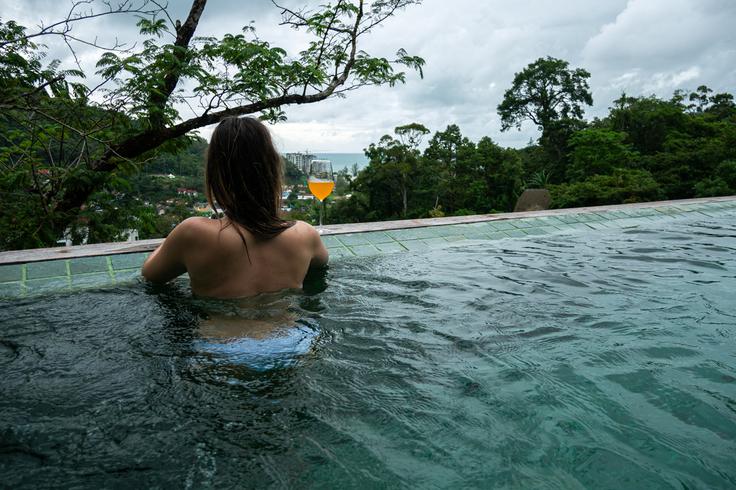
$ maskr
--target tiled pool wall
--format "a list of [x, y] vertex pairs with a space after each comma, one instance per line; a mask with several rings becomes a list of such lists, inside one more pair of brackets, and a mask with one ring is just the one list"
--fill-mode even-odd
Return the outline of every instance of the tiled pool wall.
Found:
[[[334, 234], [325, 236], [323, 240], [330, 253], [331, 260], [348, 260], [352, 258], [384, 254], [413, 252], [487, 241], [522, 239], [532, 239], [536, 236], [555, 234], [567, 234], [644, 226], [653, 222], [690, 216], [714, 217], [729, 214], [736, 216], [736, 196], [712, 201], [705, 200], [673, 201], [654, 206], [639, 205], [576, 209], [543, 212], [531, 217], [496, 219], [490, 218], [480, 222]], [[4, 265], [0, 265], [0, 298], [32, 296], [44, 293], [102, 287], [133, 282], [139, 278], [141, 266], [149, 252], [140, 252]], [[377, 224], [366, 224], [366, 229], [375, 229]]]

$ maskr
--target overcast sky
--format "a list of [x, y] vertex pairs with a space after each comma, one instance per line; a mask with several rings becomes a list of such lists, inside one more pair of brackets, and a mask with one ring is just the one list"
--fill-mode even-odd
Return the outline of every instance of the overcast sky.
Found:
[[[397, 14], [365, 39], [364, 49], [374, 56], [392, 57], [400, 46], [427, 60], [423, 80], [411, 74], [405, 86], [363, 88], [348, 95], [347, 99], [334, 99], [311, 105], [286, 108], [288, 121], [271, 127], [281, 151], [359, 152], [398, 125], [419, 121], [435, 132], [454, 122], [472, 141], [487, 135], [503, 146], [521, 147], [539, 134], [532, 125], [502, 133], [496, 109], [516, 73], [538, 57], [551, 56], [568, 60], [572, 67], [582, 67], [590, 71], [594, 105], [587, 110], [587, 118], [604, 115], [613, 100], [621, 94], [670, 96], [675, 89], [693, 89], [703, 83], [717, 91], [736, 92], [736, 0], [426, 0]], [[220, 36], [226, 32], [239, 33], [242, 26], [254, 20], [259, 37], [296, 54], [307, 37], [279, 25], [280, 13], [269, 1], [209, 0], [196, 34]], [[30, 27], [60, 19], [72, 3], [64, 0], [0, 0], [2, 20], [14, 19]], [[106, 40], [115, 35], [135, 40], [135, 20], [118, 15], [75, 27], [74, 34]], [[58, 40], [45, 40], [52, 54], [69, 66], [73, 61]], [[185, 19], [189, 4], [184, 0], [169, 0], [172, 17]], [[79, 48], [83, 65], [92, 67], [99, 54]], [[289, 6], [319, 3], [288, 0]]]

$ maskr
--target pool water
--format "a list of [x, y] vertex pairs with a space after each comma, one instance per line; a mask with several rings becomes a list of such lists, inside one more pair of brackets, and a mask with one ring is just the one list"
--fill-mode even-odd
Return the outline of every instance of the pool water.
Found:
[[653, 223], [651, 227], [473, 243], [450, 249], [336, 261], [325, 274], [310, 278], [304, 289], [237, 302], [192, 300], [184, 283], [155, 289], [143, 283], [0, 302], [0, 481], [11, 488], [131, 486], [143, 487], [452, 488], [733, 488], [736, 484], [736, 227], [732, 216], [699, 217]]

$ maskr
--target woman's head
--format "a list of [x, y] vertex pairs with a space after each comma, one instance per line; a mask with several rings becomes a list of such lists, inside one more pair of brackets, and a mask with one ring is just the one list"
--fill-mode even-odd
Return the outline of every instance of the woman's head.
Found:
[[228, 117], [220, 122], [213, 132], [207, 152], [206, 173], [206, 196], [214, 210], [218, 205], [230, 220], [242, 226], [258, 238], [273, 238], [290, 225], [279, 217], [281, 201], [282, 167], [281, 157], [273, 145], [269, 131], [261, 122], [253, 118]]

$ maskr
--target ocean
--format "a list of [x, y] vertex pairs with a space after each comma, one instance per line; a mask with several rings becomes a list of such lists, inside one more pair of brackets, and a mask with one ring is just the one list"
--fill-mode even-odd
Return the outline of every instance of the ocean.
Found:
[[314, 153], [318, 159], [323, 159], [330, 160], [332, 163], [333, 172], [337, 172], [345, 168], [352, 172], [353, 165], [357, 163], [360, 170], [368, 165], [368, 160], [364, 153]]

